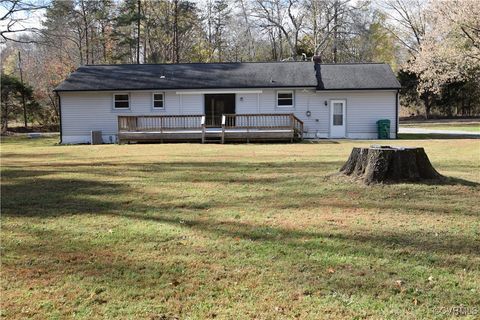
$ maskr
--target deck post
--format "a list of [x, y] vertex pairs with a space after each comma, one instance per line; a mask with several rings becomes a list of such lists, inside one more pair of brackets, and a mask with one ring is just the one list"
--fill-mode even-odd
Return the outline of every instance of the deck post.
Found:
[[250, 115], [248, 115], [246, 116], [247, 124], [247, 130], [246, 135], [247, 143], [249, 143], [249, 133], [250, 119]]
[[201, 124], [202, 130], [201, 141], [203, 145], [205, 142], [205, 122], [206, 118], [204, 114], [201, 119]]
[[121, 142], [121, 139], [119, 138], [120, 136], [121, 124], [121, 120], [120, 116], [117, 116], [117, 142], [120, 146]]
[[222, 118], [222, 126], [221, 139], [221, 143], [224, 144], [225, 140], [225, 129], [226, 121], [226, 117], [223, 113]]
[[290, 140], [291, 144], [295, 138], [295, 117], [293, 113], [290, 113], [290, 120], [292, 128], [292, 139]]

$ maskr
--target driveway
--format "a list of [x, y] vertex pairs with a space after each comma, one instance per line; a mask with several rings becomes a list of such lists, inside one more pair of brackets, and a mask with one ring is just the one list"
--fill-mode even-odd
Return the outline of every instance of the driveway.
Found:
[[399, 133], [402, 134], [436, 134], [457, 136], [471, 136], [476, 138], [480, 138], [480, 132], [465, 131], [455, 130], [442, 130], [438, 129], [416, 128], [411, 128], [413, 127], [405, 128], [400, 126], [399, 129]]

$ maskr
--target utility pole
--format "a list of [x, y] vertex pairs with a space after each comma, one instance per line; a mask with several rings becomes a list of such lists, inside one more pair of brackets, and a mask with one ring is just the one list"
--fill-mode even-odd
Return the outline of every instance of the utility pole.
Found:
[[179, 52], [178, 33], [178, 14], [179, 16], [178, 7], [178, 0], [174, 0], [174, 23], [173, 30], [174, 34], [173, 36], [173, 40], [174, 46], [173, 44], [174, 54], [174, 63], [179, 63]]
[[141, 7], [141, 0], [138, 0], [137, 3], [137, 49], [137, 64], [140, 64], [140, 33]]
[[338, 6], [339, 4], [337, 0], [335, 0], [334, 5], [334, 17], [333, 42], [333, 63], [337, 64], [337, 58], [338, 50], [337, 46], [338, 42], [338, 22], [339, 8]]
[[24, 86], [22, 69], [21, 54], [19, 50], [18, 52], [18, 59], [19, 67], [20, 79], [22, 87], [22, 101], [24, 117], [24, 127], [26, 128], [28, 127], [27, 118], [27, 112], [25, 100], [25, 94], [24, 90], [25, 86]]

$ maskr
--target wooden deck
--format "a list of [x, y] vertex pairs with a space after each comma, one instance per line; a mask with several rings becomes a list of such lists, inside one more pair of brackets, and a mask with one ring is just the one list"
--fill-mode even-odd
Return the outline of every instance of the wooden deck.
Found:
[[297, 141], [303, 139], [303, 122], [292, 114], [223, 114], [222, 119], [222, 125], [218, 128], [208, 128], [205, 123], [205, 115], [181, 115], [151, 116], [118, 116], [118, 142], [140, 142], [144, 141], [159, 142], [196, 141], [204, 143], [209, 142], [217, 142], [221, 143], [232, 142], [275, 141]]

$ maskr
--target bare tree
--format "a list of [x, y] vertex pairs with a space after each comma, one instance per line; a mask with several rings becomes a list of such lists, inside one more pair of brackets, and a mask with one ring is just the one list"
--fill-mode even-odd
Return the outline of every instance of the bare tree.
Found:
[[[421, 46], [425, 37], [427, 27], [426, 10], [426, 0], [384, 0], [381, 3], [390, 21], [389, 30], [401, 45], [406, 48], [410, 56], [409, 60], [414, 59], [419, 54]], [[429, 117], [432, 104], [432, 99], [433, 93], [427, 89], [419, 93], [419, 95], [424, 104], [425, 112], [425, 118]]]
[[41, 31], [35, 27], [28, 26], [30, 17], [37, 12], [48, 7], [49, 6], [40, 1], [28, 0], [2, 0], [0, 3], [0, 7], [5, 8], [5, 13], [0, 18], [0, 22], [3, 27], [0, 31], [1, 38], [0, 43], [4, 43], [7, 41], [11, 41], [27, 43], [34, 43], [33, 37], [17, 37], [18, 34], [32, 33], [37, 34]]
[[323, 0], [308, 0], [306, 4], [307, 9], [310, 13], [307, 18], [309, 23], [307, 29], [311, 32], [313, 49], [314, 54], [319, 55], [325, 46], [329, 39], [331, 33], [330, 28], [332, 21], [331, 17], [327, 15], [329, 5], [329, 1]]
[[248, 55], [251, 60], [255, 57], [255, 48], [253, 35], [252, 28], [252, 24], [249, 17], [249, 13], [246, 2], [245, 0], [240, 0], [241, 10], [241, 15], [244, 21], [245, 33], [247, 44]]
[[[286, 1], [276, 0], [256, 0], [256, 9], [254, 13], [254, 16], [261, 20], [261, 26], [265, 28], [274, 27], [278, 28], [280, 34], [284, 35], [290, 50], [290, 56], [293, 60], [297, 59], [299, 39], [300, 33], [302, 32], [304, 25], [305, 11], [299, 0], [290, 0]], [[288, 18], [288, 24], [283, 21], [284, 17]]]
[[382, 0], [380, 3], [384, 9], [390, 21], [389, 29], [398, 41], [413, 55], [417, 54], [425, 36], [427, 22], [425, 9], [427, 4], [426, 0]]
[[216, 53], [218, 62], [223, 60], [224, 56], [223, 54], [227, 46], [227, 27], [230, 23], [232, 9], [227, 0], [215, 0], [214, 2], [210, 1], [207, 2], [206, 13], [207, 39], [209, 47], [209, 55], [208, 60], [210, 61]]

